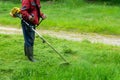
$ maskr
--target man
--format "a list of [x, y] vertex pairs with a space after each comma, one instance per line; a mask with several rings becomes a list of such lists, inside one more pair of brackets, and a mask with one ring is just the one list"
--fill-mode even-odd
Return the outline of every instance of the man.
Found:
[[[22, 0], [22, 7], [20, 12], [22, 15], [23, 19], [29, 23], [29, 24], [33, 26], [34, 30], [35, 29], [35, 25], [38, 25], [39, 23], [40, 18], [45, 19], [46, 17], [42, 12], [41, 14], [40, 7], [41, 7], [40, 4], [40, 0]], [[30, 61], [34, 62], [35, 61], [33, 57], [33, 49], [35, 36], [35, 32], [28, 26], [22, 21], [21, 21], [23, 32], [25, 44], [24, 42], [24, 48], [25, 56], [27, 56]]]

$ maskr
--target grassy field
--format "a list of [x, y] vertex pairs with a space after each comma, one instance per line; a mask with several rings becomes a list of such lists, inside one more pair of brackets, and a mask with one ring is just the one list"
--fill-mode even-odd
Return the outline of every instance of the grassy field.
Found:
[[[76, 32], [81, 32], [93, 33], [106, 34], [110, 34], [119, 35], [120, 33], [120, 25], [119, 27], [120, 18], [119, 13], [120, 15], [120, 7], [118, 6], [110, 6], [103, 4], [96, 4], [80, 3], [78, 7], [66, 3], [48, 2], [42, 2], [42, 11], [47, 15], [47, 19], [44, 21], [43, 22], [40, 27], [42, 29], [60, 30], [62, 30]], [[20, 4], [16, 4], [12, 3], [9, 2], [9, 7], [7, 2], [1, 2], [0, 0], [0, 7], [1, 5], [0, 14], [0, 24], [3, 25], [7, 25], [15, 27], [20, 27], [20, 20], [18, 19], [14, 19], [9, 16], [9, 13], [12, 8], [16, 6], [19, 7], [21, 6], [21, 2]]]
[[[31, 62], [24, 56], [23, 45], [24, 44], [22, 35], [10, 35], [0, 34], [0, 80], [120, 80], [120, 47], [116, 46], [105, 45], [100, 43], [96, 43], [94, 44], [87, 40], [83, 40], [82, 42], [77, 42], [64, 40], [62, 39], [52, 38], [46, 35], [44, 35], [45, 38], [71, 63], [70, 65], [61, 65], [59, 64], [64, 62], [63, 61], [47, 44], [43, 44], [41, 40], [37, 37], [36, 37], [34, 49], [34, 56], [36, 60], [37, 58], [37, 62], [33, 63]], [[112, 34], [120, 36], [120, 25], [119, 27], [120, 18], [119, 13], [120, 15], [120, 7], [118, 6], [109, 6], [105, 4], [98, 4], [80, 3], [72, 4], [53, 2], [42, 2], [42, 11], [47, 15], [47, 19], [44, 21], [42, 23], [39, 27], [40, 29], [57, 30], [61, 30], [84, 33]], [[9, 2], [9, 6], [7, 2], [0, 1], [0, 25], [1, 25], [20, 28], [21, 27], [19, 18], [14, 19], [8, 15], [10, 11], [14, 6], [20, 7], [21, 3], [13, 3]], [[70, 2], [71, 0], [66, 0]]]
[[66, 59], [72, 63], [68, 66], [62, 65], [59, 64], [63, 62], [57, 54], [50, 48], [47, 45], [42, 43], [41, 40], [40, 41], [38, 37], [36, 37], [35, 44], [34, 53], [35, 51], [35, 56], [34, 56], [37, 60], [39, 62], [33, 63], [28, 61], [23, 52], [23, 36], [17, 35], [8, 35], [0, 34], [0, 80], [120, 80], [120, 47], [104, 45], [99, 43], [95, 44], [90, 43], [89, 41], [85, 40], [81, 42], [75, 42], [71, 41], [61, 40], [55, 38], [47, 37], [49, 36], [44, 36]]

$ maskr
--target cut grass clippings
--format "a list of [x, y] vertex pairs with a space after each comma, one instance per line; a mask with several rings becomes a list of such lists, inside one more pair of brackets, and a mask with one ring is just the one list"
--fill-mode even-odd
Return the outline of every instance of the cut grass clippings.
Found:
[[43, 44], [41, 40], [37, 37], [36, 37], [34, 49], [35, 59], [37, 59], [38, 62], [34, 63], [30, 62], [24, 55], [23, 48], [24, 41], [23, 43], [23, 36], [17, 35], [8, 35], [0, 34], [0, 80], [119, 80], [120, 78], [120, 47], [115, 46], [111, 46], [98, 43], [94, 44], [91, 43], [87, 41], [79, 42], [69, 41], [60, 39], [52, 38], [48, 36], [43, 36], [71, 63], [69, 66], [60, 66], [60, 62], [61, 64], [63, 61], [47, 44]]

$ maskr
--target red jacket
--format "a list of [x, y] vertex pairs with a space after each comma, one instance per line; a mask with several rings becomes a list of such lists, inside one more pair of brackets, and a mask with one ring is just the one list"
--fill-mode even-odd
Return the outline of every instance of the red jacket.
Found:
[[30, 15], [33, 16], [34, 16], [34, 21], [32, 23], [36, 25], [37, 24], [39, 24], [39, 19], [42, 15], [43, 17], [43, 13], [40, 12], [40, 16], [37, 14], [39, 14], [37, 9], [36, 6], [37, 5], [39, 8], [39, 10], [41, 6], [40, 5], [40, 0], [36, 0], [36, 3], [34, 2], [35, 0], [22, 0], [22, 5], [21, 12], [23, 19], [29, 22], [29, 19], [28, 19]]

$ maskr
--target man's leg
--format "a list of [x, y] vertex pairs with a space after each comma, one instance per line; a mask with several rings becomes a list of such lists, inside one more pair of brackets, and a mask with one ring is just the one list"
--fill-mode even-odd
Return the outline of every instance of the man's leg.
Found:
[[[24, 38], [25, 43], [24, 44], [24, 50], [25, 54], [28, 58], [30, 61], [34, 62], [33, 53], [33, 49], [35, 36], [35, 32], [30, 28], [23, 22], [22, 21], [22, 26]], [[33, 25], [31, 25], [35, 27], [34, 28], [36, 27]]]

